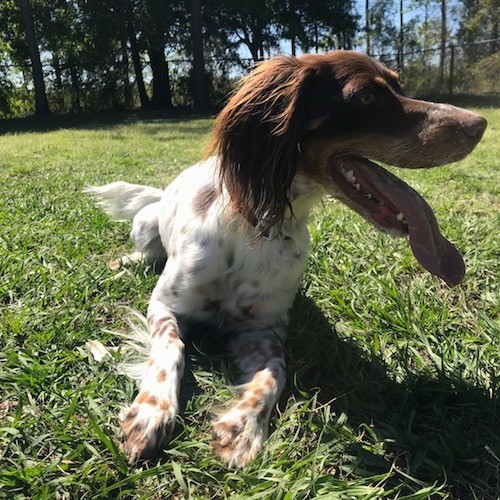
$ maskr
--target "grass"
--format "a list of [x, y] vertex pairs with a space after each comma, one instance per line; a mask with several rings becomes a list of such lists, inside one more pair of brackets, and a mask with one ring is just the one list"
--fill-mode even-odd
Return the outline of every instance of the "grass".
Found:
[[289, 385], [272, 420], [271, 434], [262, 454], [243, 471], [227, 470], [210, 452], [210, 411], [231, 396], [225, 385], [225, 367], [215, 358], [191, 351], [183, 394], [185, 408], [174, 440], [161, 461], [137, 468], [129, 467], [117, 449], [118, 409], [134, 395], [135, 384], [117, 373], [118, 352], [97, 363], [84, 344], [91, 338], [111, 347], [121, 342], [111, 331], [126, 331], [124, 305], [144, 312], [156, 277], [144, 267], [117, 276], [105, 263], [128, 247], [129, 224], [112, 223], [81, 193], [82, 187], [121, 179], [161, 186], [199, 158], [212, 122], [207, 119], [113, 118], [55, 121], [45, 126], [16, 126], [16, 131], [2, 130], [0, 149], [0, 498], [325, 498], [354, 499], [383, 498], [498, 498], [500, 494], [500, 340], [498, 324], [499, 294], [499, 197], [500, 109], [486, 108], [478, 110], [490, 121], [489, 129], [476, 151], [465, 161], [436, 170], [398, 172], [422, 193], [433, 207], [443, 231], [463, 253], [468, 269], [464, 284], [451, 290], [426, 273], [416, 263], [406, 243], [381, 234], [340, 204], [327, 201], [311, 217], [311, 259], [292, 313], [289, 349]]

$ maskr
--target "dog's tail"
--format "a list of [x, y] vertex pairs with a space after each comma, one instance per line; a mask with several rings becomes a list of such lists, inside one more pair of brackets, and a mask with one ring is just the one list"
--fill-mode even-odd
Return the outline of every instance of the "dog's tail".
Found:
[[159, 201], [163, 195], [163, 191], [157, 188], [127, 183], [128, 182], [118, 181], [102, 186], [84, 188], [84, 192], [91, 195], [98, 201], [98, 205], [113, 219], [119, 221], [132, 220], [139, 211], [146, 206]]

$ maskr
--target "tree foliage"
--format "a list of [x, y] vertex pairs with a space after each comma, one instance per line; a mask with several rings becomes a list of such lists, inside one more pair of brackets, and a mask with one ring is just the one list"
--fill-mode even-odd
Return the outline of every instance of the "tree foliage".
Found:
[[[367, 36], [365, 32], [365, 12], [358, 14], [353, 0], [206, 0], [3, 0], [0, 4], [0, 116], [24, 114], [35, 110], [33, 92], [36, 64], [32, 61], [33, 41], [29, 44], [20, 6], [28, 2], [32, 10], [33, 30], [40, 56], [44, 83], [51, 110], [59, 113], [124, 108], [169, 108], [173, 106], [193, 106], [206, 109], [210, 101], [217, 104], [230, 89], [234, 81], [256, 62], [279, 53], [321, 52], [333, 49], [363, 48]], [[389, 62], [396, 60], [402, 34], [406, 62], [428, 69], [434, 64], [431, 47], [439, 44], [441, 35], [440, 10], [443, 0], [367, 0], [368, 24], [371, 52]], [[460, 0], [448, 14], [455, 15], [452, 24], [458, 29], [445, 32], [448, 42], [498, 38], [498, 11], [495, 7], [496, 0]], [[471, 46], [464, 52], [469, 61], [491, 56], [498, 51], [498, 43]], [[398, 21], [400, 5], [404, 5], [404, 27], [400, 27]]]

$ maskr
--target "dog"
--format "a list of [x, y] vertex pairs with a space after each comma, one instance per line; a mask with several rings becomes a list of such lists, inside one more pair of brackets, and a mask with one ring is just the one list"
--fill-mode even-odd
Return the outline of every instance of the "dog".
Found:
[[324, 195], [332, 195], [379, 228], [395, 236], [409, 237], [410, 247], [421, 266], [453, 287], [464, 278], [465, 266], [459, 251], [441, 234], [431, 208], [417, 192], [375, 162], [381, 162], [400, 168], [430, 168], [457, 161], [469, 154], [479, 142], [488, 124], [481, 116], [450, 105], [405, 98], [397, 74], [364, 54], [351, 51], [335, 51], [320, 55], [281, 56], [261, 63], [242, 81], [215, 121], [209, 157], [181, 173], [165, 190], [119, 182], [87, 189], [111, 217], [118, 220], [134, 220], [131, 235], [137, 250], [111, 263], [113, 268], [141, 261], [162, 269], [146, 311], [150, 345], [148, 361], [142, 366], [139, 393], [122, 418], [123, 441], [122, 449], [132, 462], [153, 457], [169, 442], [178, 410], [178, 393], [184, 366], [184, 349], [187, 333], [195, 325], [205, 325], [221, 335], [239, 376], [240, 393], [213, 423], [213, 449], [229, 467], [244, 467], [260, 452], [267, 434], [270, 415], [285, 385], [285, 359], [284, 348], [289, 311], [306, 265], [309, 243], [308, 214]]

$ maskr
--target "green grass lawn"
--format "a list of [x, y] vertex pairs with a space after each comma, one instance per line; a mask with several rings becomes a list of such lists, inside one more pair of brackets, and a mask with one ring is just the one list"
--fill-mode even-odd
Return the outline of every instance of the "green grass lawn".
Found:
[[292, 313], [289, 348], [289, 383], [271, 423], [270, 437], [262, 454], [242, 471], [227, 470], [210, 451], [210, 412], [231, 396], [225, 385], [227, 369], [216, 359], [191, 348], [182, 397], [184, 406], [175, 438], [161, 461], [137, 468], [129, 467], [117, 449], [118, 413], [122, 405], [132, 400], [136, 384], [118, 373], [119, 351], [97, 363], [85, 345], [88, 340], [98, 340], [108, 347], [120, 345], [121, 338], [112, 332], [127, 332], [125, 306], [144, 312], [156, 278], [145, 266], [116, 274], [105, 263], [131, 247], [128, 238], [129, 224], [111, 222], [81, 191], [84, 186], [122, 180], [162, 187], [182, 169], [200, 159], [212, 121], [208, 119], [112, 118], [55, 121], [46, 126], [17, 126], [16, 134], [4, 126], [0, 133], [0, 498], [300, 498], [498, 498], [500, 494], [500, 364], [499, 307], [500, 109], [478, 109], [490, 122], [484, 139], [472, 155], [460, 163], [429, 171], [398, 171], [433, 206], [442, 230], [462, 252], [468, 269], [463, 284], [451, 290], [419, 267], [405, 241], [384, 236], [337, 202], [327, 201], [311, 217], [311, 259]]

